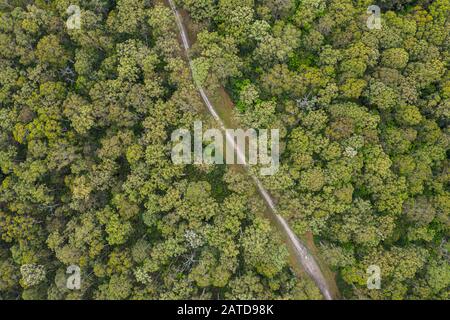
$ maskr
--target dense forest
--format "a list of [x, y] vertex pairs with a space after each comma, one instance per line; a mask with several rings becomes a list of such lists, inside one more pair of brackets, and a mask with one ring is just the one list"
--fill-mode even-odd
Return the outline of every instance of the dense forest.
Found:
[[[200, 84], [210, 93], [222, 90], [232, 98], [232, 117], [245, 127], [281, 129], [281, 167], [275, 175], [260, 177], [275, 198], [281, 214], [301, 239], [309, 238], [321, 264], [338, 287], [340, 299], [450, 299], [450, 192], [449, 188], [450, 38], [450, 0], [381, 0], [376, 3], [364, 0], [177, 0], [194, 39], [192, 73], [181, 46], [173, 12], [164, 0], [35, 0], [1, 0], [0, 13], [0, 299], [323, 299], [313, 280], [294, 267], [282, 236], [264, 214], [265, 205], [248, 175], [237, 166], [174, 164], [171, 159], [171, 133], [179, 127], [192, 128], [195, 120], [216, 128], [214, 120], [208, 114], [195, 86]], [[71, 264], [81, 268], [81, 289], [68, 289], [66, 268]], [[375, 264], [381, 269], [381, 289], [367, 288], [367, 267]], [[366, 23], [370, 4], [381, 7], [381, 29], [370, 29]], [[81, 7], [81, 28], [67, 29], [69, 5]]]

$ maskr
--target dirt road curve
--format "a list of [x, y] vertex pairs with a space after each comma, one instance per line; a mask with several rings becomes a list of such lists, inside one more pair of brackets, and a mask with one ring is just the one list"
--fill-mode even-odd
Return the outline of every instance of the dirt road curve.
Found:
[[[270, 209], [271, 213], [274, 215], [291, 243], [289, 244], [295, 249], [296, 255], [296, 259], [301, 265], [301, 266], [314, 281], [322, 293], [325, 299], [330, 300], [333, 298], [327, 282], [314, 257], [313, 256], [293, 232], [283, 217], [279, 215], [273, 200], [256, 175], [251, 175], [261, 195]], [[190, 48], [188, 36], [179, 13], [173, 1], [174, 0], [168, 0], [169, 5], [174, 13], [182, 42], [190, 65], [191, 65], [191, 61], [189, 53], [189, 48]], [[220, 125], [220, 126], [225, 131], [225, 125], [208, 98], [203, 88], [199, 86], [197, 88], [202, 98], [210, 113]], [[245, 159], [243, 151], [234, 143], [237, 156], [242, 159]], [[227, 140], [232, 139], [229, 135], [225, 135]]]

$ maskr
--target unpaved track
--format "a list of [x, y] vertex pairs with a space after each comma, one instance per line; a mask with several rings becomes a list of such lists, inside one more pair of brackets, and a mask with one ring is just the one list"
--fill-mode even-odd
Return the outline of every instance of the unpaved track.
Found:
[[[279, 214], [272, 198], [257, 176], [250, 174], [255, 183], [261, 195], [270, 209], [270, 211], [275, 217], [290, 242], [291, 247], [295, 249], [296, 259], [309, 276], [313, 279], [326, 300], [332, 300], [333, 298], [328, 284], [314, 257], [291, 229], [283, 217]], [[179, 13], [173, 1], [174, 0], [167, 0], [176, 18], [176, 21], [185, 52], [192, 72], [191, 61], [189, 53], [189, 48], [190, 48], [188, 36]], [[220, 125], [222, 130], [226, 129], [224, 123], [214, 108], [204, 90], [201, 86], [196, 86], [202, 98], [210, 113]], [[234, 143], [234, 139], [228, 134], [226, 132], [226, 138], [228, 143], [232, 143], [235, 147], [237, 157], [245, 161], [245, 157], [243, 151]]]

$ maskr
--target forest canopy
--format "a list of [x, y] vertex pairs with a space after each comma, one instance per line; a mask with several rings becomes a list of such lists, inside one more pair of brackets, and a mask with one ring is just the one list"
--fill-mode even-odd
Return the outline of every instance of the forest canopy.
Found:
[[[318, 287], [306, 274], [295, 269], [282, 234], [264, 214], [266, 206], [246, 172], [232, 166], [173, 164], [170, 157], [172, 131], [177, 128], [192, 128], [196, 120], [214, 128], [218, 126], [207, 112], [195, 85], [203, 86], [209, 93], [222, 92], [231, 100], [230, 116], [246, 127], [281, 130], [280, 168], [275, 175], [260, 178], [276, 200], [281, 214], [301, 239], [307, 239], [331, 282], [336, 282], [340, 299], [449, 299], [450, 275], [449, 118], [450, 106], [450, 0], [397, 0], [393, 1], [339, 0], [176, 0], [194, 42], [191, 52], [193, 75], [181, 45], [174, 14], [164, 0], [58, 0], [52, 1], [4, 0], [0, 5], [0, 299], [323, 299]], [[72, 265], [80, 267], [82, 283], [80, 290], [68, 289], [66, 269]], [[367, 28], [367, 8], [376, 3], [381, 9], [381, 29]], [[382, 285], [377, 291], [367, 288], [367, 267], [380, 266]], [[67, 28], [69, 5], [81, 7], [81, 28]]]

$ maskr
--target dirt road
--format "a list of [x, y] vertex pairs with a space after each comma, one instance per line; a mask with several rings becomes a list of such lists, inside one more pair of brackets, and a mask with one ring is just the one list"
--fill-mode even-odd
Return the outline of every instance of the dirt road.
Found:
[[[251, 176], [257, 187], [260, 194], [269, 208], [271, 212], [275, 217], [285, 234], [287, 239], [289, 239], [291, 247], [295, 248], [296, 259], [301, 266], [312, 279], [313, 279], [323, 295], [325, 299], [329, 300], [333, 299], [330, 288], [319, 266], [314, 257], [291, 229], [288, 224], [282, 216], [278, 214], [278, 211], [272, 198], [257, 176], [251, 174]], [[192, 65], [189, 53], [190, 45], [186, 30], [180, 15], [173, 1], [174, 0], [167, 0], [176, 18], [176, 22], [179, 30], [180, 36], [189, 64]], [[210, 113], [220, 125], [221, 129], [225, 130], [226, 128], [223, 121], [219, 116], [204, 90], [201, 86], [196, 86], [207, 108]], [[226, 134], [227, 141], [234, 144], [236, 152], [238, 158], [245, 159], [244, 153], [234, 142], [233, 138], [228, 134]]]

